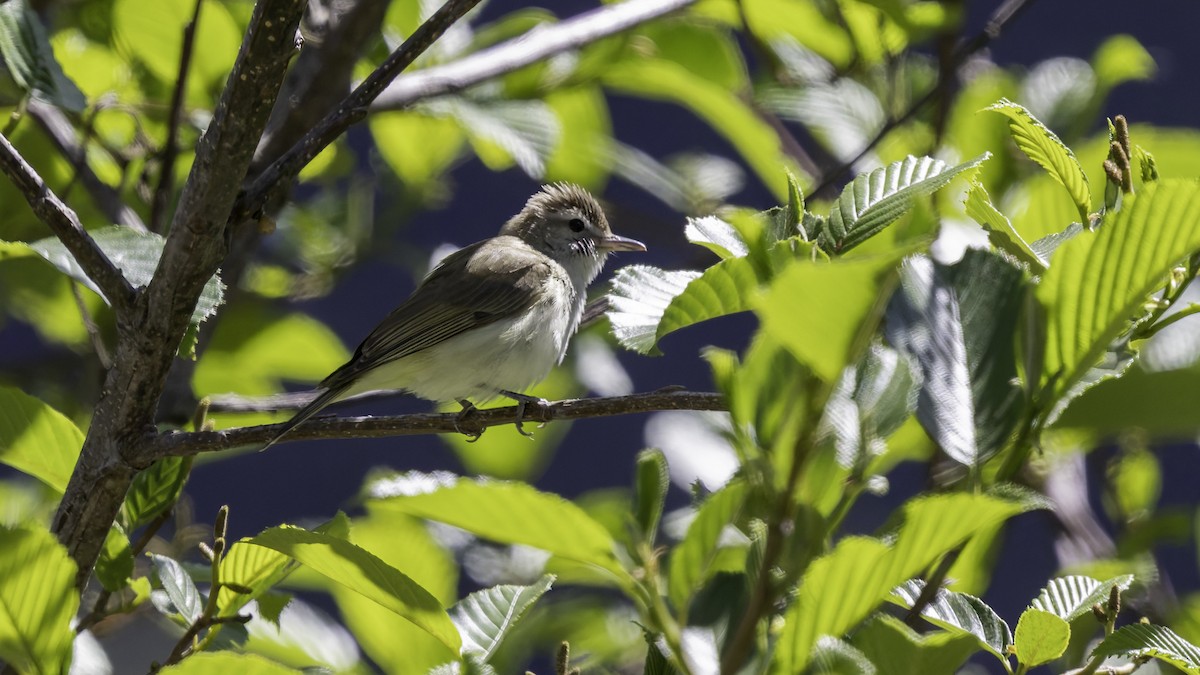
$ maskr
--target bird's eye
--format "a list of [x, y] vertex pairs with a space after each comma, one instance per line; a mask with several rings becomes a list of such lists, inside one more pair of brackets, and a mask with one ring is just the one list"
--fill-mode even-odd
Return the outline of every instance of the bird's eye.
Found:
[[568, 223], [570, 229], [574, 232], [582, 232], [585, 228], [585, 224], [583, 220], [578, 218], [572, 218]]

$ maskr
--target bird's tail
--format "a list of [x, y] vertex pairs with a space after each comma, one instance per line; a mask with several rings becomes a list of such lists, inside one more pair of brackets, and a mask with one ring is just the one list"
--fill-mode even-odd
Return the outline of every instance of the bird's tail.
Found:
[[326, 389], [296, 413], [293, 417], [283, 424], [281, 430], [274, 435], [259, 451], [265, 451], [280, 440], [284, 436], [334, 402], [345, 392], [346, 386], [334, 386]]

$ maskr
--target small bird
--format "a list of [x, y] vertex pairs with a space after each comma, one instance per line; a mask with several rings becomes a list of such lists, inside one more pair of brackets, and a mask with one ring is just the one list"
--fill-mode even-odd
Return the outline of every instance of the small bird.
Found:
[[560, 363], [581, 320], [588, 286], [600, 272], [610, 251], [646, 251], [643, 243], [613, 234], [598, 201], [584, 189], [570, 183], [545, 184], [501, 229], [498, 236], [469, 245], [448, 256], [429, 273], [408, 298], [365, 338], [350, 361], [330, 374], [320, 385], [321, 393], [288, 421], [263, 450], [331, 403], [371, 391], [402, 390], [431, 401], [458, 401], [463, 407], [460, 419], [475, 410], [472, 401], [484, 402], [501, 394], [518, 402], [517, 430], [527, 436], [521, 425], [526, 404], [542, 400], [519, 393], [544, 379], [554, 365]]

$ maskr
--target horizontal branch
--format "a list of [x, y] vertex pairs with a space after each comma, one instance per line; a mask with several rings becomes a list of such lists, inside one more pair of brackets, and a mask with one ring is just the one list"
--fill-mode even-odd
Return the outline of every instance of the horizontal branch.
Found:
[[26, 199], [33, 211], [49, 228], [71, 253], [82, 269], [104, 294], [115, 310], [122, 313], [134, 302], [135, 290], [95, 241], [84, 229], [76, 213], [65, 204], [45, 183], [33, 168], [20, 154], [7, 138], [0, 134], [0, 169], [10, 178]]
[[[489, 427], [514, 423], [517, 413], [517, 405], [498, 408], [479, 409], [460, 423], [458, 413], [430, 413], [377, 417], [330, 417], [316, 418], [298, 427], [278, 442], [320, 439], [372, 438], [449, 433], [477, 433]], [[524, 421], [534, 423], [678, 410], [721, 411], [728, 409], [723, 396], [713, 392], [692, 392], [671, 387], [659, 391], [622, 396], [563, 400], [551, 402], [545, 407], [527, 406]], [[170, 432], [145, 445], [141, 456], [132, 460], [138, 465], [146, 465], [164, 456], [187, 456], [236, 448], [262, 446], [282, 429], [283, 423], [205, 432]]]
[[564, 52], [579, 48], [603, 38], [611, 36], [692, 4], [696, 0], [640, 0], [607, 5], [555, 24], [540, 26], [525, 34], [450, 63], [421, 70], [397, 78], [374, 102], [371, 110], [393, 110], [410, 106], [417, 101], [462, 90]]

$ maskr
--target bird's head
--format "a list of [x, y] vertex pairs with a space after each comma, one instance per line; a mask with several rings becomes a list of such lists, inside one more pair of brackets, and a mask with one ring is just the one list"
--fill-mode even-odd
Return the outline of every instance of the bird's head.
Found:
[[[601, 206], [588, 191], [576, 185], [567, 183], [553, 183], [545, 186], [528, 200], [522, 211], [511, 219], [501, 230], [501, 234], [517, 236], [534, 248], [568, 266], [574, 261], [597, 261], [601, 263], [609, 251], [645, 251], [646, 247], [641, 242], [613, 234]], [[594, 269], [599, 272], [599, 264]]]

